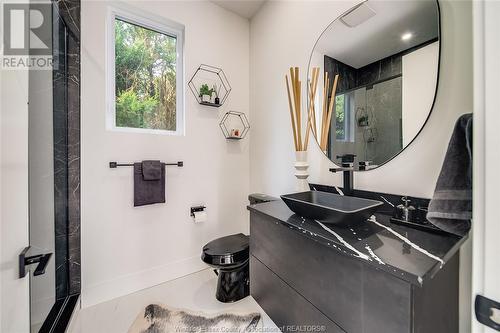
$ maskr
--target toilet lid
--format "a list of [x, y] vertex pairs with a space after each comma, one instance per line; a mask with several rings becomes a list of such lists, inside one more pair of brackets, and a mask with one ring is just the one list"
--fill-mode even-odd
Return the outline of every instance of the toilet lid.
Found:
[[249, 236], [240, 233], [216, 239], [210, 242], [203, 247], [203, 261], [210, 264], [221, 265], [228, 265], [246, 261], [249, 257]]

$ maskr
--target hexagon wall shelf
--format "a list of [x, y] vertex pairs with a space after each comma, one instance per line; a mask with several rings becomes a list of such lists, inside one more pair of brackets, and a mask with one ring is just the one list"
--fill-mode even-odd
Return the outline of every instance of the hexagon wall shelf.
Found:
[[223, 117], [219, 125], [226, 139], [231, 140], [240, 140], [244, 138], [248, 132], [250, 128], [249, 122], [245, 114], [241, 112], [229, 111]]
[[188, 84], [192, 92], [199, 104], [207, 106], [218, 107], [223, 105], [232, 89], [224, 72], [221, 68], [202, 64], [199, 67], [194, 74]]

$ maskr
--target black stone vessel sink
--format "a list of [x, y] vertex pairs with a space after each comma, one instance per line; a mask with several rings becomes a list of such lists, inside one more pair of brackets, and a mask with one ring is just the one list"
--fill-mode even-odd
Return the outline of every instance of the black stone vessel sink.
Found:
[[363, 222], [373, 214], [383, 203], [380, 201], [366, 199], [318, 191], [308, 191], [284, 195], [280, 196], [285, 203], [293, 212], [302, 217], [321, 221], [325, 223], [329, 223], [341, 225], [355, 225]]

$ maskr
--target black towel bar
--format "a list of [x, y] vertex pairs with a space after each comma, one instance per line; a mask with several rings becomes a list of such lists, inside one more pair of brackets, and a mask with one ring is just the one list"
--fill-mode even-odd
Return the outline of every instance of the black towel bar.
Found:
[[[135, 164], [131, 163], [123, 164], [115, 162], [109, 162], [109, 167], [111, 168], [115, 168], [125, 166], [132, 166]], [[179, 161], [175, 163], [164, 163], [165, 165], [170, 166], [174, 166], [183, 167], [183, 161]]]

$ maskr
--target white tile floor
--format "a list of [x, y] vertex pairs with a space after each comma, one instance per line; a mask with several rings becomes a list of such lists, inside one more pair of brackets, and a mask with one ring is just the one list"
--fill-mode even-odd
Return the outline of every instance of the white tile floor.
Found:
[[258, 312], [262, 314], [263, 322], [263, 332], [280, 332], [277, 327], [251, 296], [237, 302], [228, 304], [219, 302], [215, 298], [215, 291], [217, 280], [215, 275], [210, 268], [202, 271], [128, 295], [81, 310], [73, 323], [71, 333], [126, 333], [139, 312], [146, 306], [152, 303], [161, 303], [173, 307], [209, 313], [230, 312], [243, 313]]

